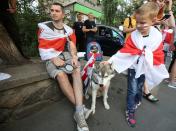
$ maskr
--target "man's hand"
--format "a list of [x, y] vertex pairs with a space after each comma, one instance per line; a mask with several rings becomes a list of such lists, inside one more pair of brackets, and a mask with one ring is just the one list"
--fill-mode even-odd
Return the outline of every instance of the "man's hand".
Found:
[[14, 14], [16, 12], [16, 8], [11, 8], [7, 9], [8, 12]]
[[55, 66], [61, 66], [65, 65], [65, 61], [57, 57], [52, 58], [51, 60]]
[[72, 66], [75, 67], [79, 67], [78, 57], [77, 56], [73, 56], [72, 61]]

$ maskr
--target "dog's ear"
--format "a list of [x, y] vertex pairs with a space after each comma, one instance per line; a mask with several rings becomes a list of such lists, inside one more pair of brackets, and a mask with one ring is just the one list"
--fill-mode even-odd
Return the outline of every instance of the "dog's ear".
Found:
[[108, 66], [110, 66], [110, 69], [114, 71], [114, 69], [112, 63]]
[[94, 67], [97, 69], [99, 69], [100, 65], [99, 67], [100, 62], [95, 62]]

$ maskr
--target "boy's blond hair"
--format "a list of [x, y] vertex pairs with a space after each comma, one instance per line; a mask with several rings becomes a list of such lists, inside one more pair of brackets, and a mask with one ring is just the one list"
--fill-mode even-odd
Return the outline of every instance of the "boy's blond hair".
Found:
[[157, 17], [158, 12], [159, 10], [159, 6], [154, 2], [148, 2], [144, 4], [142, 6], [136, 10], [136, 15], [139, 15], [144, 18], [145, 17], [146, 19], [146, 17], [152, 20]]

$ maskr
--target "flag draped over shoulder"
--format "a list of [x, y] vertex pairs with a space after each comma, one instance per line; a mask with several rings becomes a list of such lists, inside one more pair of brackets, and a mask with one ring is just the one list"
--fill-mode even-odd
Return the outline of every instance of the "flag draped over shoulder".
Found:
[[76, 43], [76, 38], [74, 33], [72, 29], [68, 26], [64, 24], [64, 26], [65, 34], [63, 34], [55, 32], [46, 25], [48, 23], [52, 21], [48, 21], [46, 22], [40, 23], [38, 24], [39, 30], [38, 36], [39, 46], [39, 52], [42, 60], [46, 60], [50, 59], [54, 57], [56, 57], [63, 51], [67, 40], [66, 39], [68, 36], [72, 42], [73, 40], [73, 43]]
[[92, 74], [92, 72], [95, 61], [96, 60], [94, 55], [93, 54], [86, 64], [83, 69], [81, 73], [84, 86], [84, 89], [86, 95], [89, 86]]
[[150, 28], [148, 43], [144, 46], [143, 37], [137, 30], [133, 32], [132, 32], [131, 36], [129, 36], [123, 48], [114, 55], [109, 59], [109, 63], [112, 63], [113, 66], [116, 71], [120, 73], [133, 66], [133, 65], [137, 66], [135, 68], [136, 73], [135, 78], [139, 78], [141, 74], [145, 74], [147, 84], [148, 84], [150, 89], [155, 86], [159, 84], [164, 78], [168, 78], [170, 76], [169, 75], [164, 64], [164, 63], [163, 42], [161, 33], [156, 29], [153, 27]]

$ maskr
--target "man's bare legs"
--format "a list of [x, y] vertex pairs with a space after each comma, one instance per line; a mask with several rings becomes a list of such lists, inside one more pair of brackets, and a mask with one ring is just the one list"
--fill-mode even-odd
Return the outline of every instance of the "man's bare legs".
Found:
[[62, 72], [57, 75], [57, 79], [59, 83], [61, 89], [66, 97], [70, 100], [72, 104], [80, 106], [78, 105], [82, 105], [83, 97], [82, 82], [80, 73], [80, 69], [75, 69], [73, 73], [72, 72], [73, 84], [73, 88], [70, 82], [66, 73]]
[[176, 80], [175, 82], [176, 74], [176, 60], [175, 60], [173, 65], [172, 66], [170, 76], [170, 81], [168, 85], [169, 87], [176, 88]]
[[73, 82], [73, 87], [76, 103], [76, 105], [79, 106], [83, 104], [83, 90], [82, 86], [83, 88], [81, 77], [80, 69], [78, 67], [77, 70], [76, 68], [72, 74]]
[[62, 72], [57, 75], [57, 80], [59, 84], [61, 89], [64, 94], [69, 100], [70, 102], [71, 100], [71, 103], [75, 105], [76, 101], [75, 103], [75, 98], [74, 91], [72, 87], [68, 78], [67, 74], [63, 72]]
[[78, 131], [89, 131], [89, 130], [88, 126], [85, 120], [85, 116], [87, 116], [86, 109], [85, 111], [85, 106], [83, 104], [83, 96], [82, 83], [80, 69], [78, 68], [74, 70], [72, 74], [73, 82], [73, 88], [70, 82], [66, 73], [62, 72], [57, 75], [57, 79], [60, 85], [60, 87], [63, 92], [66, 96], [75, 106], [76, 110], [74, 114], [74, 118], [77, 123], [77, 127]]
[[171, 82], [175, 82], [176, 74], [176, 60], [175, 60], [171, 70], [171, 74], [170, 79]]

